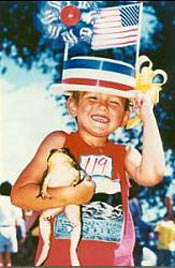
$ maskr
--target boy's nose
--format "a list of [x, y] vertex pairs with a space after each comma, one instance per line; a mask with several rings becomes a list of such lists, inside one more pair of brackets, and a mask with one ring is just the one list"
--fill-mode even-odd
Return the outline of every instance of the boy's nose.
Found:
[[105, 100], [100, 100], [98, 104], [98, 107], [101, 109], [107, 109], [108, 105], [107, 101]]

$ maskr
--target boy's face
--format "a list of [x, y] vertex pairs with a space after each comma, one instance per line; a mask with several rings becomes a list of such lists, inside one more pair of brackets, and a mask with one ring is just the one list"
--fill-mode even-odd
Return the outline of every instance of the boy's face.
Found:
[[128, 117], [128, 111], [125, 110], [126, 99], [117, 96], [98, 93], [88, 92], [81, 92], [78, 101], [74, 98], [70, 98], [68, 102], [68, 107], [71, 114], [75, 117], [77, 117], [78, 126], [80, 131], [82, 130], [87, 131], [94, 135], [101, 136], [107, 136], [116, 130], [117, 128], [125, 125], [127, 121]]

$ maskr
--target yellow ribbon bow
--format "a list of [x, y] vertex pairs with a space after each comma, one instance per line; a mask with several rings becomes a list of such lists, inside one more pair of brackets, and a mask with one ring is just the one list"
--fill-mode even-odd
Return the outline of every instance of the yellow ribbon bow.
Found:
[[[136, 90], [141, 93], [148, 95], [151, 99], [152, 103], [155, 104], [159, 102], [159, 91], [162, 90], [162, 84], [163, 86], [166, 82], [168, 78], [166, 72], [160, 69], [154, 70], [152, 69], [153, 65], [151, 61], [147, 56], [143, 55], [138, 58], [138, 63], [136, 67]], [[140, 117], [137, 115], [130, 119], [129, 118], [126, 128], [129, 129], [140, 121]], [[160, 77], [162, 82], [156, 82], [156, 78]]]

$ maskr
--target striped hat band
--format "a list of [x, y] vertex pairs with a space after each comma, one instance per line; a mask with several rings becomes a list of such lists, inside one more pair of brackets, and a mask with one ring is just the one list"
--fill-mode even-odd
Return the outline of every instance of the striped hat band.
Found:
[[129, 64], [122, 61], [113, 60], [105, 58], [91, 57], [82, 56], [80, 57], [75, 57], [64, 62], [62, 77], [62, 83], [53, 85], [52, 88], [57, 91], [89, 91], [118, 95], [122, 97], [129, 97], [131, 92], [135, 89], [135, 70], [133, 66]]

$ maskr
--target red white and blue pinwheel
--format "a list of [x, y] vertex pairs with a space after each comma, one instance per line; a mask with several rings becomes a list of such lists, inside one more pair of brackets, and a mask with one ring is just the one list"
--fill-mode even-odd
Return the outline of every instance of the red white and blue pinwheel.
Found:
[[47, 38], [56, 39], [60, 39], [71, 46], [72, 46], [81, 41], [90, 43], [91, 41], [93, 31], [92, 29], [98, 13], [98, 9], [96, 3], [93, 1], [46, 1], [45, 6], [41, 9], [40, 18], [43, 27], [44, 33]]

